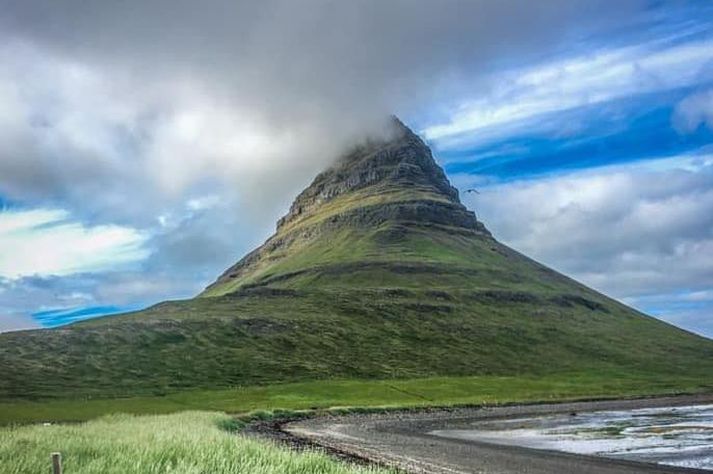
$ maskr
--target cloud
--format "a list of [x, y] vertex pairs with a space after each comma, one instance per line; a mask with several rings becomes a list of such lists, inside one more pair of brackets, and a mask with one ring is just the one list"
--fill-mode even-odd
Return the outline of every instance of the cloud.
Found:
[[[324, 0], [245, 2], [215, 0], [207, 3], [156, 0], [147, 2], [95, 3], [68, 1], [2, 2], [0, 95], [5, 109], [0, 115], [0, 193], [25, 203], [58, 199], [89, 219], [146, 225], [150, 219], [209, 189], [251, 205], [257, 214], [274, 214], [354, 137], [378, 127], [380, 118], [390, 112], [408, 113], [480, 82], [478, 78], [504, 56], [529, 60], [573, 36], [573, 23], [581, 34], [612, 25], [606, 1], [556, 0], [543, 3], [464, 1], [329, 2]], [[618, 6], [623, 13], [640, 3], [630, 0]]]
[[113, 225], [105, 225], [90, 227], [72, 221], [66, 211], [49, 209], [15, 210], [0, 210], [0, 248], [5, 249], [0, 257], [0, 277], [15, 279], [26, 276], [41, 275], [52, 275], [59, 276], [92, 271], [103, 271], [142, 260], [148, 255], [143, 245], [147, 237], [134, 229]]
[[633, 165], [594, 169], [534, 180], [519, 181], [482, 188], [479, 196], [465, 196], [468, 205], [474, 209], [498, 238], [524, 253], [601, 291], [673, 321], [684, 321], [683, 315], [688, 314], [688, 320], [696, 319], [696, 329], [713, 336], [713, 321], [709, 306], [683, 308], [675, 304], [702, 298], [710, 302], [706, 295], [713, 286], [713, 167], [708, 160], [672, 159], [652, 167]]
[[[472, 146], [443, 150], [439, 141], [433, 146], [449, 173], [463, 173], [478, 174], [491, 181], [502, 181], [529, 178], [570, 170], [607, 166], [619, 163], [644, 162], [666, 161], [674, 157], [679, 160], [685, 156], [696, 156], [702, 160], [710, 151], [713, 140], [713, 130], [702, 128], [683, 134], [671, 127], [671, 118], [675, 101], [670, 98], [663, 100], [659, 97], [635, 100], [622, 99], [599, 106], [586, 107], [560, 113], [553, 113], [528, 122], [529, 127], [516, 131], [507, 128], [501, 136], [491, 137], [475, 134]], [[562, 128], [567, 128], [572, 132], [562, 136]], [[675, 96], [684, 97], [685, 91], [677, 91]]]
[[713, 89], [709, 90], [693, 94], [687, 97], [677, 105], [673, 119], [673, 122], [677, 129], [684, 133], [689, 133], [694, 131], [699, 127], [704, 125], [713, 130]]
[[[511, 131], [512, 127], [535, 117], [593, 105], [638, 95], [677, 89], [709, 81], [713, 56], [713, 40], [709, 39], [674, 43], [663, 47], [659, 38], [648, 43], [608, 48], [529, 67], [500, 72], [495, 86], [477, 98], [461, 102], [445, 123], [428, 126], [423, 132], [428, 139], [440, 141], [442, 146], [454, 147], [462, 145], [463, 140], [471, 140], [477, 130], [481, 136], [483, 129], [499, 128], [501, 134], [503, 127]], [[698, 96], [681, 105], [683, 115], [694, 124], [701, 120], [701, 103], [705, 102], [710, 111], [710, 96]]]

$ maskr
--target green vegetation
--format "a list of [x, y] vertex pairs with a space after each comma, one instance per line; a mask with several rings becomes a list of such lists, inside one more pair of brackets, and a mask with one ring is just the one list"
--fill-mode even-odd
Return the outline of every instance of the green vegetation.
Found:
[[279, 230], [279, 234], [284, 235], [298, 228], [305, 228], [324, 221], [330, 217], [342, 214], [361, 207], [372, 206], [377, 206], [393, 202], [403, 202], [423, 200], [432, 200], [440, 202], [448, 202], [445, 198], [429, 189], [421, 189], [414, 187], [409, 188], [386, 186], [375, 186], [342, 195], [321, 205], [318, 213], [309, 214], [290, 223]]
[[713, 371], [713, 343], [637, 313], [597, 295], [585, 297], [555, 291], [469, 290], [460, 291], [388, 289], [354, 291], [335, 289], [316, 292], [290, 290], [252, 291], [237, 297], [205, 298], [164, 304], [138, 314], [106, 318], [60, 329], [3, 334], [1, 350], [0, 400], [26, 400], [108, 398], [163, 395], [191, 389], [210, 389], [327, 379], [396, 379], [450, 376], [526, 374], [540, 376], [586, 371], [593, 374], [628, 373], [658, 374], [662, 379], [681, 376], [708, 378]]
[[453, 229], [411, 226], [407, 230], [395, 223], [385, 223], [369, 229], [341, 228], [324, 234], [312, 240], [298, 240], [281, 250], [279, 257], [275, 256], [258, 265], [246, 276], [209, 289], [203, 296], [223, 296], [249, 285], [257, 285], [284, 288], [308, 289], [337, 287], [347, 289], [374, 288], [437, 288], [452, 289], [504, 288], [530, 290], [559, 288], [570, 292], [573, 282], [535, 263], [492, 239], [482, 236], [462, 235]]
[[298, 453], [279, 448], [268, 443], [234, 435], [220, 428], [231, 420], [224, 414], [206, 412], [185, 412], [180, 414], [152, 416], [110, 415], [81, 425], [65, 425], [12, 427], [0, 429], [0, 472], [7, 474], [35, 474], [50, 471], [50, 452], [62, 452], [64, 471], [74, 474], [154, 474], [171, 472], [182, 473], [240, 474], [298, 474], [311, 473], [334, 474], [364, 474], [387, 471], [344, 465], [324, 454], [314, 452]]
[[598, 398], [613, 398], [703, 392], [713, 391], [713, 379], [683, 375], [638, 374], [611, 371], [598, 373], [566, 373], [544, 376], [510, 376], [442, 377], [423, 379], [397, 380], [331, 380], [248, 387], [223, 390], [192, 390], [161, 396], [111, 399], [61, 400], [34, 402], [21, 401], [0, 403], [0, 424], [26, 423], [54, 421], [82, 421], [113, 413], [160, 414], [192, 410], [211, 410], [243, 415], [260, 411], [299, 410], [347, 410], [377, 408], [405, 408], [439, 406], [474, 405]]

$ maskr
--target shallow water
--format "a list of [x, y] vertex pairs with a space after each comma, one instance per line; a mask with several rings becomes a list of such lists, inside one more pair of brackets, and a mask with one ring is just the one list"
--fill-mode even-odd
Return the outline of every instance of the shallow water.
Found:
[[713, 405], [694, 406], [565, 414], [473, 423], [472, 429], [437, 430], [430, 433], [443, 437], [475, 440], [503, 444], [649, 462], [684, 467], [713, 470]]

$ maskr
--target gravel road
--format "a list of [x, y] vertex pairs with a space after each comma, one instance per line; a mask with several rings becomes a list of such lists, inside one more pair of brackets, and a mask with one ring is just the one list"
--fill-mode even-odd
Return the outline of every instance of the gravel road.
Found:
[[571, 473], [584, 474], [704, 473], [711, 474], [711, 471], [681, 468], [518, 447], [498, 445], [468, 440], [447, 439], [428, 434], [431, 430], [463, 428], [476, 421], [545, 414], [678, 406], [713, 403], [713, 395], [629, 400], [509, 406], [484, 408], [472, 408], [372, 415], [353, 415], [337, 417], [321, 417], [291, 422], [281, 427], [285, 432], [329, 449], [382, 464], [396, 467], [412, 473], [456, 474], [465, 473], [500, 474], [524, 473], [531, 474]]

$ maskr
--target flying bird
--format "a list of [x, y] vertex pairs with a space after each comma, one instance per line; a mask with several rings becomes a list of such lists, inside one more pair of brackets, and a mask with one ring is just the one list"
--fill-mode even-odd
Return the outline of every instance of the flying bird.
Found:
[[480, 193], [477, 189], [471, 188], [472, 189], [468, 189], [467, 188], [466, 193], [473, 193], [473, 192], [477, 194], [481, 194]]

